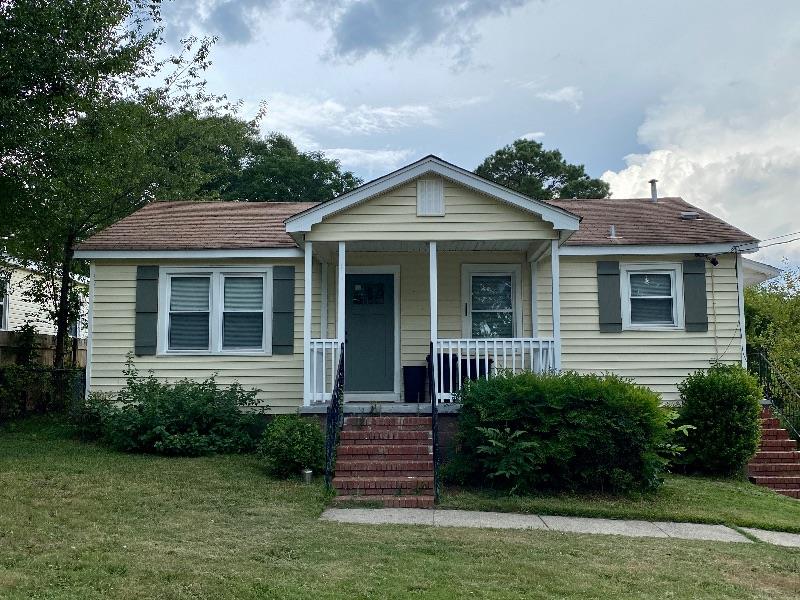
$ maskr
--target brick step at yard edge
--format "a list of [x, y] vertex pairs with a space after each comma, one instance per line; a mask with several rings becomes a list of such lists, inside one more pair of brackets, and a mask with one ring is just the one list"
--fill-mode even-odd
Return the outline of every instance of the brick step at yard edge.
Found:
[[432, 508], [434, 504], [433, 483], [434, 479], [432, 438], [430, 417], [387, 417], [383, 416], [363, 417], [345, 417], [338, 450], [333, 485], [337, 492], [336, 502], [375, 503], [391, 508]]
[[751, 482], [771, 489], [777, 493], [800, 500], [800, 453], [797, 441], [791, 438], [787, 429], [783, 428], [779, 419], [775, 418], [769, 408], [765, 407], [762, 411], [762, 417], [761, 421], [762, 433], [759, 449], [748, 465], [748, 474]]

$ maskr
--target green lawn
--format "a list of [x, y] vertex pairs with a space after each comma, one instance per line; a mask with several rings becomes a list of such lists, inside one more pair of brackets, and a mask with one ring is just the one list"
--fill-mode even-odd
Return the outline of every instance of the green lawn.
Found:
[[800, 532], [800, 501], [783, 496], [743, 480], [719, 480], [707, 478], [668, 475], [661, 489], [655, 494], [634, 499], [596, 495], [592, 496], [578, 495], [513, 496], [486, 490], [462, 490], [448, 487], [442, 495], [441, 508], [578, 516], [682, 521], [704, 523], [720, 523], [733, 526]]
[[800, 551], [760, 544], [738, 544], [560, 534], [555, 532], [476, 530], [417, 527], [340, 525], [317, 520], [327, 498], [322, 487], [271, 481], [264, 476], [255, 457], [176, 459], [123, 455], [68, 439], [59, 428], [34, 421], [0, 431], [0, 599], [38, 598], [244, 598], [485, 598], [646, 598], [796, 598], [800, 589]]

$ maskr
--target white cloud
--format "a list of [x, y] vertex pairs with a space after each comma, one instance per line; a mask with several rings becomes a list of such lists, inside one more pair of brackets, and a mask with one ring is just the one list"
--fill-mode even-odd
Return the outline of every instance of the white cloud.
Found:
[[398, 168], [409, 161], [413, 151], [408, 149], [394, 150], [376, 150], [353, 148], [329, 148], [323, 150], [326, 156], [339, 160], [344, 168], [352, 170], [357, 169], [362, 172], [366, 172], [368, 177], [382, 175]]
[[523, 134], [519, 137], [522, 139], [529, 140], [537, 140], [545, 137], [545, 132], [539, 131], [531, 132]]
[[[582, 90], [574, 86], [566, 86], [561, 88], [553, 90], [547, 90], [536, 93], [536, 97], [543, 100], [559, 103], [564, 103], [570, 105], [576, 112], [580, 110], [583, 102], [583, 94]], [[532, 84], [526, 84], [526, 87], [530, 87]]]
[[[659, 194], [666, 196], [681, 196], [687, 201], [710, 211], [760, 239], [764, 239], [800, 230], [800, 85], [788, 83], [793, 79], [772, 71], [769, 75], [754, 74], [733, 86], [713, 82], [704, 87], [674, 92], [658, 106], [650, 110], [638, 131], [639, 142], [653, 149], [646, 153], [626, 156], [627, 167], [617, 172], [607, 171], [601, 177], [611, 185], [612, 195], [618, 197], [649, 196], [648, 179], [659, 179]], [[800, 241], [766, 248], [754, 257], [778, 265], [784, 256], [795, 264], [800, 264]]]

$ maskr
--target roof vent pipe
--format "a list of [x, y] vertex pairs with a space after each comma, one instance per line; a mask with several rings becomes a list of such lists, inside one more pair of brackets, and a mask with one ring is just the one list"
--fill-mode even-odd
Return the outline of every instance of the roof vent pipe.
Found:
[[654, 203], [658, 202], [657, 183], [658, 179], [652, 179], [649, 181], [651, 188], [651, 199]]

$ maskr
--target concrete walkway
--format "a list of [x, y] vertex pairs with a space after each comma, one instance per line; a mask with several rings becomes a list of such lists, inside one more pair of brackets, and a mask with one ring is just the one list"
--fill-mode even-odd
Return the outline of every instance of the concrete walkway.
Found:
[[[594, 518], [570, 517], [474, 511], [411, 509], [396, 508], [388, 509], [347, 509], [329, 508], [322, 513], [321, 520], [345, 523], [368, 524], [392, 524], [425, 525], [437, 527], [452, 527], [549, 530], [561, 532], [616, 535], [635, 537], [647, 537], [746, 543], [751, 543], [750, 539], [733, 529], [722, 525]], [[792, 547], [800, 547], [800, 535], [755, 529], [744, 529], [749, 534], [762, 541], [773, 544]]]

